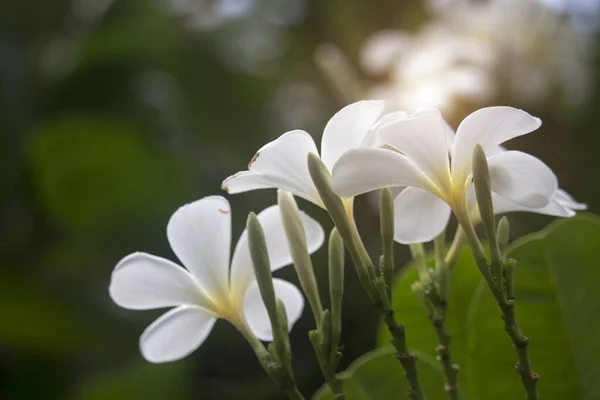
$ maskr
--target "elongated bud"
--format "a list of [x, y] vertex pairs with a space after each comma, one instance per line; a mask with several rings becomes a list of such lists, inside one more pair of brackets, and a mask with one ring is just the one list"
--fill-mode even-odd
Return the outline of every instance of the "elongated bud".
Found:
[[[349, 252], [355, 265], [359, 279], [371, 300], [375, 302], [377, 297], [371, 281], [371, 276], [374, 276], [374, 268], [372, 264], [367, 264], [367, 258], [362, 256], [357, 241], [354, 236], [353, 228], [347, 214], [342, 200], [333, 190], [330, 172], [319, 157], [315, 154], [309, 152], [308, 159], [308, 169], [314, 184], [322, 200]], [[367, 252], [363, 249], [362, 253]]]
[[495, 228], [495, 223], [492, 198], [491, 183], [486, 155], [483, 149], [480, 145], [476, 145], [474, 150], [472, 163], [473, 167], [473, 181], [480, 214], [482, 222], [487, 231], [490, 226]]
[[262, 227], [255, 214], [252, 212], [248, 215], [246, 227], [248, 235], [249, 248], [255, 274], [261, 295], [263, 301], [267, 310], [273, 334], [275, 353], [279, 361], [283, 363], [288, 357], [286, 347], [286, 343], [288, 339], [287, 323], [286, 318], [281, 319], [277, 304], [278, 304], [274, 288], [267, 248]]
[[321, 329], [323, 337], [323, 353], [326, 357], [328, 352], [331, 339], [332, 327], [332, 322], [331, 315], [329, 310], [325, 310], [322, 317], [321, 325]]
[[278, 202], [286, 236], [295, 269], [299, 279], [302, 288], [308, 300], [316, 322], [317, 327], [320, 326], [323, 311], [313, 267], [309, 253], [307, 244], [305, 231], [300, 211], [294, 198], [289, 192], [282, 190], [278, 190]]
[[336, 346], [339, 341], [341, 332], [342, 308], [342, 304], [344, 289], [344, 249], [342, 240], [336, 228], [333, 228], [329, 238], [329, 246], [328, 250], [329, 262], [329, 287], [331, 308], [332, 330], [332, 340]]
[[331, 176], [330, 172], [319, 157], [313, 153], [309, 153], [308, 158], [308, 166], [310, 175], [325, 206], [337, 228], [340, 234], [344, 240], [352, 237], [352, 227], [347, 215], [342, 199], [333, 191]]
[[380, 203], [380, 225], [383, 248], [383, 265], [382, 269], [386, 284], [388, 287], [388, 294], [391, 294], [391, 288], [393, 283], [394, 269], [394, 257], [393, 253], [394, 233], [394, 205], [392, 193], [388, 187], [381, 190]]
[[249, 248], [254, 270], [261, 296], [265, 305], [272, 324], [279, 324], [277, 316], [276, 299], [267, 248], [262, 227], [255, 214], [251, 212], [248, 217], [246, 226], [248, 235]]
[[506, 257], [506, 252], [508, 247], [509, 239], [509, 222], [506, 216], [503, 216], [500, 220], [498, 224], [497, 231], [497, 238], [500, 252], [503, 259]]
[[502, 271], [502, 261], [496, 235], [496, 230], [492, 196], [490, 175], [486, 156], [482, 147], [479, 144], [474, 147], [472, 162], [473, 166], [473, 181], [479, 210], [482, 223], [485, 229], [489, 247], [491, 260], [491, 269], [497, 284], [501, 289], [503, 284]]
[[291, 363], [292, 355], [288, 331], [288, 322], [287, 315], [285, 307], [283, 303], [280, 299], [277, 299], [277, 304], [276, 302], [278, 321], [280, 322], [279, 329], [282, 331], [278, 334], [274, 334], [274, 337], [282, 338], [283, 344], [283, 351], [277, 349], [278, 353], [284, 353], [279, 356], [282, 360], [283, 364], [288, 368], [288, 373], [291, 374]]

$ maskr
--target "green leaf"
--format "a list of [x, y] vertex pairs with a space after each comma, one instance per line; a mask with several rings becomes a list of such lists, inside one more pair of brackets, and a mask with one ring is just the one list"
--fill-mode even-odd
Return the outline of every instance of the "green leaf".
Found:
[[[374, 400], [407, 399], [408, 385], [404, 377], [404, 373], [393, 348], [385, 347], [367, 353], [354, 362], [347, 370], [340, 374], [347, 400]], [[420, 381], [429, 400], [442, 400], [446, 398], [443, 386], [442, 375], [437, 365], [437, 361], [429, 357], [420, 355], [418, 363], [418, 369]], [[313, 400], [332, 400], [333, 396], [329, 388], [325, 386], [313, 396]]]
[[[600, 362], [600, 342], [598, 336], [600, 325], [600, 271], [597, 264], [600, 257], [600, 217], [582, 216], [574, 219], [557, 221], [541, 232], [523, 238], [510, 247], [510, 255], [517, 260], [516, 284], [517, 316], [523, 331], [530, 339], [530, 352], [534, 370], [540, 374], [539, 389], [541, 398], [572, 399], [600, 399]], [[503, 331], [497, 306], [488, 290], [482, 290], [479, 295], [474, 297], [471, 313], [467, 370], [473, 397], [479, 398], [493, 392], [495, 398], [517, 398], [524, 395], [518, 377], [514, 370], [515, 357], [510, 340]]]
[[[556, 399], [591, 400], [600, 398], [600, 363], [595, 362], [600, 356], [600, 342], [596, 339], [600, 328], [600, 274], [597, 262], [600, 257], [600, 217], [583, 215], [575, 218], [557, 221], [542, 231], [522, 238], [510, 246], [510, 255], [517, 260], [516, 281], [517, 315], [524, 333], [531, 339], [530, 351], [534, 370], [540, 374], [539, 389], [541, 398]], [[502, 399], [523, 398], [524, 393], [514, 368], [516, 356], [510, 340], [504, 331], [499, 309], [481, 277], [468, 248], [460, 253], [453, 279], [447, 321], [448, 330], [452, 335], [452, 360], [461, 366], [459, 378], [462, 399]], [[418, 279], [415, 269], [409, 266], [399, 277], [394, 288], [394, 306], [399, 320], [406, 325], [408, 343], [411, 350], [434, 356], [436, 343], [435, 335], [423, 308], [410, 289], [410, 284]], [[378, 346], [389, 345], [389, 335], [382, 325], [378, 338]]]
[[[408, 265], [395, 282], [393, 296], [393, 307], [396, 313], [398, 321], [406, 325], [407, 342], [410, 349], [433, 358], [437, 356], [435, 349], [437, 344], [435, 333], [423, 306], [412, 291], [410, 287], [412, 283], [418, 280], [417, 269], [412, 265]], [[458, 257], [457, 266], [453, 276], [446, 322], [447, 329], [452, 335], [452, 352], [453, 362], [463, 366], [466, 349], [466, 338], [467, 310], [474, 292], [481, 278], [478, 270], [472, 258], [470, 249], [463, 249]], [[377, 342], [378, 346], [391, 346], [390, 342], [391, 336], [383, 323], [379, 330]], [[460, 385], [464, 388], [463, 375], [462, 371], [458, 374]]]

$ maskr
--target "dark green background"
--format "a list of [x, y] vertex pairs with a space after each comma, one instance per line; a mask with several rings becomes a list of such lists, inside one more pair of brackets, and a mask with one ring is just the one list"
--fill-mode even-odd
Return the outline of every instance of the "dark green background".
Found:
[[[423, 7], [416, 1], [307, 0], [299, 19], [290, 25], [271, 24], [259, 13], [277, 3], [264, 2], [253, 15], [208, 31], [188, 30], [182, 18], [165, 12], [162, 0], [116, 0], [98, 20], [79, 18], [67, 0], [3, 0], [0, 7], [0, 399], [273, 399], [280, 398], [240, 335], [222, 321], [199, 350], [181, 362], [154, 366], [142, 360], [136, 343], [141, 332], [161, 312], [139, 312], [120, 309], [109, 299], [107, 289], [112, 268], [121, 257], [138, 250], [175, 259], [166, 241], [165, 228], [169, 216], [179, 205], [211, 194], [224, 194], [219, 187], [225, 177], [245, 167], [257, 148], [287, 130], [299, 128], [312, 132], [317, 140], [329, 116], [343, 106], [312, 61], [317, 44], [335, 42], [355, 63], [362, 41], [370, 34], [385, 28], [417, 29], [428, 17]], [[598, 177], [600, 170], [600, 86], [594, 83], [589, 100], [578, 107], [565, 107], [559, 92], [527, 110], [545, 121], [541, 130], [508, 145], [539, 156], [556, 171], [562, 186], [596, 211], [600, 205]], [[342, 368], [375, 345], [377, 322], [349, 267], [344, 327]], [[272, 29], [283, 45], [282, 53], [250, 74], [228, 65], [221, 56], [224, 36], [243, 46], [244, 24], [255, 21]], [[322, 382], [305, 332], [312, 328], [311, 318], [305, 314], [291, 334], [297, 380], [306, 396], [315, 392]], [[261, 191], [231, 197], [235, 241], [249, 211], [258, 211], [276, 201], [275, 191]], [[358, 199], [358, 222], [372, 252], [379, 251], [376, 211], [363, 199]], [[552, 219], [542, 216], [512, 215], [515, 236], [540, 228]], [[300, 100], [306, 83], [311, 85], [319, 106], [303, 117], [308, 102]], [[463, 104], [452, 110], [451, 121], [454, 126], [468, 113], [485, 104]], [[323, 211], [302, 201], [302, 205], [329, 230], [331, 225]], [[314, 256], [323, 289], [326, 255], [323, 249]], [[491, 103], [525, 107], [518, 100], [500, 95]], [[277, 274], [295, 282], [292, 268], [287, 268]], [[398, 245], [399, 266], [406, 261], [406, 249]], [[594, 70], [600, 73], [600, 62], [594, 60]], [[282, 88], [290, 89], [282, 101]]]

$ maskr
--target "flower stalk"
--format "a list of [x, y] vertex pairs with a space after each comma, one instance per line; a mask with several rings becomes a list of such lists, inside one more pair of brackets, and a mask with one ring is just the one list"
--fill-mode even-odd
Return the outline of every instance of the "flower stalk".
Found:
[[392, 300], [392, 293], [391, 289], [393, 284], [394, 272], [394, 255], [393, 251], [394, 235], [394, 208], [392, 192], [388, 187], [381, 190], [380, 201], [380, 225], [383, 250], [382, 261], [380, 267], [382, 271], [388, 291], [388, 295]]
[[[506, 260], [502, 255], [495, 224], [487, 159], [481, 146], [477, 145], [473, 153], [473, 180], [481, 217], [487, 236], [491, 258], [491, 264], [489, 265], [480, 243], [469, 220], [459, 220], [471, 242], [471, 246], [478, 254], [475, 258], [480, 269], [490, 269], [486, 279], [502, 312], [502, 318], [505, 324], [504, 328], [512, 341], [516, 352], [518, 361], [515, 367], [521, 379], [528, 400], [539, 400], [539, 395], [537, 389], [537, 383], [539, 379], [539, 375], [533, 371], [528, 349], [529, 340], [522, 332], [516, 316], [514, 297], [514, 273], [515, 261], [511, 259]], [[502, 248], [508, 240], [508, 225], [505, 221], [497, 230], [501, 232]]]
[[320, 369], [336, 400], [341, 400], [345, 399], [341, 382], [336, 375], [336, 369], [339, 358], [337, 350], [341, 334], [341, 313], [343, 289], [343, 252], [340, 258], [340, 245], [335, 242], [341, 240], [334, 230], [330, 239], [330, 264], [329, 268], [331, 301], [332, 312], [323, 309], [318, 291], [318, 287], [307, 245], [305, 233], [300, 212], [292, 195], [288, 192], [280, 189], [278, 193], [278, 202], [285, 232], [295, 269], [303, 290], [310, 304], [317, 328], [309, 332], [309, 338], [313, 346]]
[[274, 342], [269, 345], [267, 350], [263, 352], [264, 348], [257, 339], [250, 342], [263, 368], [287, 396], [292, 400], [303, 400], [304, 398], [297, 388], [291, 366], [291, 351], [287, 327], [287, 318], [285, 308], [282, 302], [276, 298], [267, 248], [263, 230], [255, 214], [250, 212], [247, 221], [247, 228], [250, 253], [261, 296], [267, 310], [273, 333]]
[[444, 387], [449, 400], [458, 400], [458, 378], [459, 366], [452, 362], [451, 351], [451, 336], [445, 325], [447, 310], [447, 295], [449, 284], [449, 276], [450, 272], [446, 267], [443, 254], [444, 250], [444, 235], [440, 234], [435, 240], [435, 253], [436, 269], [432, 275], [429, 271], [424, 249], [422, 244], [411, 244], [410, 249], [419, 273], [419, 285], [412, 288], [416, 295], [420, 297], [426, 309], [430, 321], [435, 331], [438, 344], [436, 348], [437, 358], [442, 367], [445, 383]]
[[375, 270], [373, 264], [367, 254], [366, 250], [346, 212], [342, 200], [333, 190], [330, 173], [319, 157], [309, 152], [308, 159], [308, 169], [315, 186], [340, 235], [343, 240], [356, 268], [360, 282], [372, 303], [381, 316], [392, 336], [392, 343], [396, 350], [396, 355], [404, 370], [409, 386], [408, 396], [413, 400], [426, 400], [426, 396], [421, 387], [416, 366], [416, 356], [409, 352], [406, 340], [405, 326], [397, 322], [391, 304], [384, 276], [371, 277]]

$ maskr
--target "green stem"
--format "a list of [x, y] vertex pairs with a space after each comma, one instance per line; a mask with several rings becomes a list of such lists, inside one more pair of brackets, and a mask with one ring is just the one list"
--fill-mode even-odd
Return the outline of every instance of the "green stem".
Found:
[[[509, 281], [506, 286], [509, 292], [508, 297], [502, 286], [496, 285], [496, 279], [491, 275], [489, 266], [482, 246], [466, 213], [465, 214], [455, 213], [469, 240], [475, 260], [487, 283], [491, 290], [494, 297], [502, 312], [502, 318], [505, 324], [504, 328], [513, 343], [517, 357], [517, 363], [515, 367], [520, 377], [526, 393], [527, 400], [538, 400], [537, 383], [539, 379], [539, 375], [533, 371], [529, 354], [529, 339], [523, 335], [516, 317], [515, 306], [514, 300], [510, 298], [514, 295], [513, 282]], [[503, 281], [502, 277], [499, 277], [498, 281]], [[512, 281], [512, 274], [508, 279]]]
[[417, 358], [414, 354], [410, 353], [407, 346], [405, 329], [404, 325], [397, 323], [391, 304], [387, 295], [385, 280], [381, 277], [377, 277], [374, 282], [376, 289], [382, 301], [380, 308], [383, 314], [383, 320], [392, 336], [391, 344], [396, 348], [396, 356], [403, 367], [410, 388], [407, 395], [414, 400], [425, 400], [426, 398], [419, 381], [416, 365]]
[[445, 384], [444, 387], [449, 399], [454, 400], [458, 400], [458, 373], [460, 368], [457, 364], [453, 364], [452, 360], [450, 347], [451, 341], [451, 335], [445, 330], [445, 314], [443, 317], [435, 319], [430, 319], [435, 330], [438, 343], [436, 350], [438, 355], [437, 358], [442, 366]]
[[298, 389], [293, 379], [284, 366], [277, 363], [271, 354], [250, 330], [247, 326], [243, 325], [238, 327], [238, 329], [251, 346], [259, 362], [265, 371], [274, 382], [280, 389], [284, 393], [292, 400], [304, 400], [304, 398]]
[[419, 279], [424, 287], [428, 286], [432, 282], [427, 263], [426, 256], [423, 244], [419, 243], [409, 244], [410, 251], [418, 271]]
[[448, 269], [452, 272], [456, 264], [460, 252], [465, 245], [468, 241], [463, 229], [459, 226], [456, 232], [451, 246], [446, 255], [444, 259], [444, 263]]
[[370, 300], [382, 317], [393, 337], [392, 342], [396, 349], [398, 358], [404, 369], [410, 388], [408, 394], [412, 400], [427, 400], [421, 388], [416, 369], [416, 355], [408, 353], [404, 326], [397, 323], [387, 294], [386, 285], [383, 277], [375, 277], [374, 266], [354, 225], [341, 199], [333, 190], [330, 172], [319, 157], [312, 153], [308, 154], [308, 166], [309, 172], [324, 205], [344, 242], [358, 273], [359, 280]]
[[503, 315], [502, 317], [505, 323], [505, 329], [512, 341], [516, 351], [518, 361], [515, 367], [520, 377], [526, 392], [526, 398], [529, 400], [538, 400], [539, 396], [537, 389], [537, 382], [540, 376], [532, 370], [531, 360], [529, 354], [529, 339], [522, 334], [519, 323], [516, 318], [516, 313], [513, 301], [508, 301], [507, 304], [500, 305]]
[[430, 296], [429, 299], [433, 304], [436, 310], [437, 318], [433, 315], [430, 316], [430, 320], [435, 329], [438, 345], [436, 348], [437, 358], [441, 363], [444, 375], [445, 385], [445, 389], [450, 400], [454, 400], [458, 399], [458, 382], [457, 378], [460, 367], [452, 362], [451, 351], [451, 335], [446, 329], [445, 324], [447, 312], [448, 296], [451, 276], [452, 272], [446, 263], [444, 256], [445, 246], [445, 231], [434, 239], [434, 248], [437, 276], [437, 296]]

